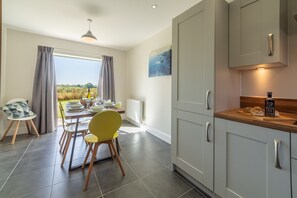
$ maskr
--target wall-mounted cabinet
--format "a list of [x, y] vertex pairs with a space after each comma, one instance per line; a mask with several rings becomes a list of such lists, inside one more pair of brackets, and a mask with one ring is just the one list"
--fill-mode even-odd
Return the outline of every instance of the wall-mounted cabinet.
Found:
[[229, 67], [239, 69], [245, 69], [259, 67], [266, 67], [286, 66], [288, 63], [287, 42], [288, 44], [287, 35], [288, 30], [287, 19], [287, 0], [235, 0], [229, 4]]

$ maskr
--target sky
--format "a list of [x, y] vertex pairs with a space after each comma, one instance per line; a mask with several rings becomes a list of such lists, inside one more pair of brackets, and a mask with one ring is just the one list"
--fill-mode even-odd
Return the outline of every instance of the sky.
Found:
[[64, 84], [68, 84], [72, 85], [73, 84], [78, 85], [76, 84], [84, 85], [88, 83], [91, 83], [97, 86], [99, 78], [99, 73], [101, 69], [101, 61], [90, 60], [84, 59], [74, 58], [59, 56], [54, 56], [56, 73], [56, 84], [59, 85]]

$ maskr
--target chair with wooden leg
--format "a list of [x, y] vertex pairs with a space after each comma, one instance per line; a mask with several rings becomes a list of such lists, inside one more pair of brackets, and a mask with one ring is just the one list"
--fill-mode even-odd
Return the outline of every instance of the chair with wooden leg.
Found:
[[[64, 142], [65, 144], [67, 134], [65, 130], [65, 127], [69, 127], [68, 126], [76, 124], [77, 120], [75, 119], [66, 119], [65, 116], [65, 111], [61, 102], [59, 100], [58, 105], [59, 103], [59, 108], [61, 117], [61, 119], [63, 115], [64, 119], [64, 123], [62, 119], [62, 122], [63, 132], [60, 138], [59, 142], [60, 146], [61, 144], [60, 153], [63, 147], [64, 149]], [[91, 118], [87, 117], [83, 118], [80, 118], [79, 123], [88, 122], [89, 122]]]
[[118, 136], [116, 134], [122, 123], [122, 120], [120, 114], [114, 111], [103, 111], [103, 112], [96, 114], [92, 119], [89, 124], [89, 130], [91, 134], [89, 134], [84, 137], [85, 141], [89, 143], [89, 148], [82, 167], [83, 168], [85, 167], [87, 160], [92, 150], [92, 155], [89, 166], [88, 171], [83, 190], [87, 190], [90, 177], [92, 170], [93, 165], [96, 158], [97, 153], [99, 145], [104, 144], [108, 144], [108, 145], [110, 149], [112, 158], [113, 158], [113, 153], [117, 160], [119, 166], [121, 170], [123, 176], [125, 176], [125, 172], [121, 163], [121, 161], [118, 155], [118, 153], [113, 143], [113, 139]]
[[[61, 145], [60, 152], [62, 151], [63, 156], [61, 164], [61, 166], [63, 166], [67, 155], [68, 150], [71, 140], [74, 135], [76, 128], [76, 124], [74, 124], [67, 126], [65, 125], [64, 120], [65, 119], [63, 114], [61, 114], [62, 121], [63, 127], [64, 132], [63, 133], [65, 132], [65, 137], [66, 141], [65, 146]], [[82, 123], [78, 123], [77, 129], [77, 133], [79, 133], [83, 135], [84, 137], [87, 134], [88, 130], [88, 122], [84, 122]]]
[[7, 119], [11, 122], [5, 131], [1, 141], [5, 141], [4, 140], [14, 123], [16, 123], [16, 126], [14, 130], [12, 139], [11, 144], [14, 144], [19, 127], [20, 124], [23, 120], [26, 124], [26, 126], [29, 134], [30, 134], [30, 130], [29, 126], [31, 126], [35, 134], [39, 137], [39, 135], [35, 125], [32, 120], [36, 117], [36, 114], [31, 111], [28, 106], [27, 101], [26, 99], [20, 98], [16, 98], [18, 99], [13, 99], [7, 102], [5, 107], [3, 109], [10, 114]]

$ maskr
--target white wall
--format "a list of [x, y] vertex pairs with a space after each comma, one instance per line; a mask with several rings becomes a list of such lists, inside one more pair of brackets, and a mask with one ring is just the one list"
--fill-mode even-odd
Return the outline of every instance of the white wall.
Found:
[[54, 47], [56, 52], [67, 53], [73, 55], [87, 56], [92, 57], [99, 58], [103, 55], [113, 56], [114, 58], [115, 79], [116, 99], [118, 101], [126, 101], [126, 94], [125, 90], [126, 86], [126, 76], [124, 75], [126, 70], [126, 52], [124, 51], [117, 50], [91, 45], [45, 36], [24, 32], [8, 28], [7, 30], [6, 49], [5, 63], [2, 67], [3, 74], [6, 78], [3, 82], [4, 89], [2, 93], [2, 100], [4, 103], [13, 98], [20, 97], [28, 98], [32, 102], [32, 93], [34, 76], [37, 56], [37, 46], [40, 45]]
[[130, 98], [140, 100], [144, 102], [144, 117], [143, 124], [147, 127], [147, 131], [150, 132], [168, 142], [170, 142], [171, 130], [171, 76], [148, 77], [148, 68], [149, 56], [152, 51], [172, 44], [172, 35], [171, 26], [170, 26], [127, 52], [127, 98]]
[[[118, 101], [126, 101], [126, 52], [118, 50], [91, 45], [45, 36], [29, 33], [4, 27], [4, 34], [7, 38], [3, 40], [3, 50], [5, 55], [3, 59], [1, 79], [1, 107], [10, 99], [19, 97], [26, 98], [32, 101], [32, 93], [34, 76], [37, 56], [37, 46], [40, 45], [53, 47], [55, 48], [55, 52], [66, 53], [73, 55], [86, 56], [99, 58], [103, 55], [113, 56], [114, 60], [115, 79], [116, 99]], [[8, 123], [4, 123], [5, 127]], [[0, 131], [0, 137], [2, 131]]]
[[288, 38], [289, 50], [289, 63], [287, 67], [276, 68], [272, 69], [267, 69], [263, 71], [252, 70], [248, 71], [241, 71], [241, 96], [266, 96], [266, 91], [272, 91], [274, 97], [290, 98], [295, 99], [297, 98], [297, 43], [297, 21], [294, 20], [292, 15], [293, 11], [297, 9], [297, 0], [289, 0], [288, 11], [288, 17], [289, 33]]

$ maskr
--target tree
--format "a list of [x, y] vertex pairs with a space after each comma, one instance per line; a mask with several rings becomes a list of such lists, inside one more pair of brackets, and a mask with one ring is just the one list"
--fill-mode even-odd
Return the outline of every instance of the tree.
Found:
[[89, 88], [93, 88], [95, 86], [91, 83], [88, 83], [84, 85], [86, 86], [84, 87]]

